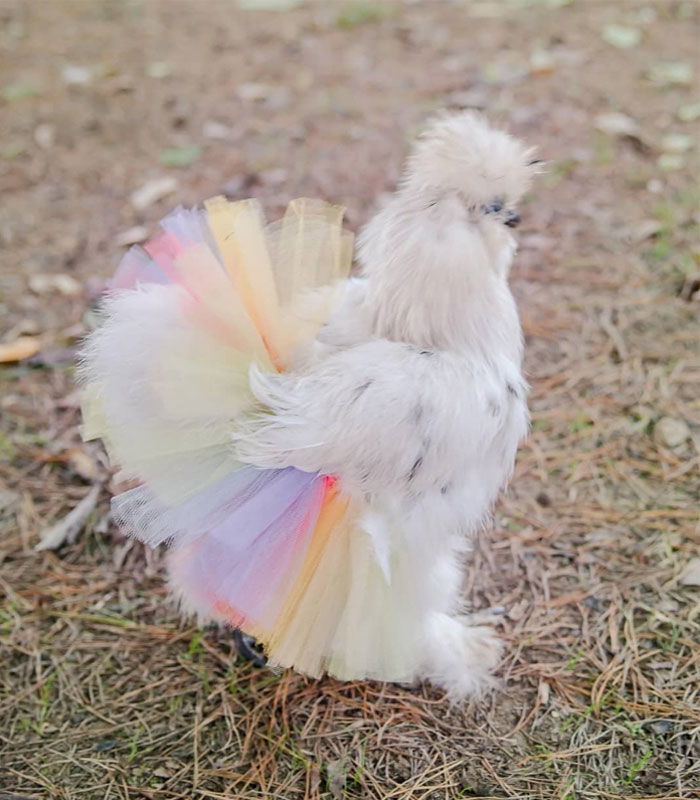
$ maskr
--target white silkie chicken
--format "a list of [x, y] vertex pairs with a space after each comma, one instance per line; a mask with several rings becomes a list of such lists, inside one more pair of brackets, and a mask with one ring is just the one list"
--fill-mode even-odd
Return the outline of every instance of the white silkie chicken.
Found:
[[469, 537], [488, 520], [491, 507], [512, 473], [517, 447], [528, 430], [527, 387], [521, 373], [523, 337], [507, 277], [516, 246], [510, 230], [519, 220], [515, 209], [537, 168], [530, 149], [470, 111], [434, 119], [418, 142], [396, 194], [361, 232], [358, 251], [362, 277], [345, 281], [339, 303], [336, 262], [350, 264], [335, 208], [306, 202], [291, 207], [281, 228], [264, 229], [255, 206], [211, 201], [206, 212], [179, 212], [164, 222], [165, 233], [145, 248], [127, 255], [105, 307], [106, 323], [91, 336], [84, 353], [87, 435], [102, 435], [125, 476], [143, 483], [112, 501], [116, 519], [148, 544], [171, 541], [171, 586], [188, 610], [250, 632], [264, 643], [272, 665], [290, 666], [315, 677], [327, 672], [342, 679], [431, 680], [459, 699], [487, 684], [501, 647], [491, 628], [470, 625], [459, 594]]

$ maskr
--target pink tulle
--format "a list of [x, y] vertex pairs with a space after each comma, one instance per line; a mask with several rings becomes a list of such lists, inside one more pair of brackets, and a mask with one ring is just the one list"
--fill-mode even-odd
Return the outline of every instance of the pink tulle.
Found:
[[271, 627], [280, 611], [303, 560], [324, 499], [332, 483], [325, 477], [292, 469], [260, 471], [245, 467], [237, 475], [244, 473], [252, 480], [246, 485], [236, 487], [236, 493], [227, 500], [225, 516], [195, 539], [173, 550], [170, 556], [171, 578], [179, 593], [187, 597], [190, 604], [214, 609], [228, 624]]

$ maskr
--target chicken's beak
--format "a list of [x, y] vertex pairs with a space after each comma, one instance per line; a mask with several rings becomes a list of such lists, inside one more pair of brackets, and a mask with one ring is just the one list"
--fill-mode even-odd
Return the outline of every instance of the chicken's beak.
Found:
[[517, 227], [521, 220], [520, 216], [517, 212], [513, 211], [508, 211], [505, 218], [504, 223], [507, 226], [513, 228]]

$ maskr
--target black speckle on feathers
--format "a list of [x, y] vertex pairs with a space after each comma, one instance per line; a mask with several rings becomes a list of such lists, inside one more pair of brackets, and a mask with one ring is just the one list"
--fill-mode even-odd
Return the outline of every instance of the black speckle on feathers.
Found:
[[416, 460], [413, 465], [408, 475], [407, 479], [408, 483], [411, 483], [415, 477], [423, 461], [423, 457], [421, 454]]
[[372, 380], [368, 380], [362, 384], [356, 389], [354, 399], [356, 402], [372, 384]]

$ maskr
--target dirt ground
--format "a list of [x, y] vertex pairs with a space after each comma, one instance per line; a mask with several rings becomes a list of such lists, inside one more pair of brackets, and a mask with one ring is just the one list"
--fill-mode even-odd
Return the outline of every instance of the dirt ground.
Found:
[[[410, 3], [177, 0], [0, 0], [0, 358], [0, 729], [0, 791], [36, 798], [260, 798], [527, 799], [678, 798], [700, 796], [700, 553], [697, 522], [700, 409], [698, 405], [698, 76], [699, 6], [693, 2], [518, 0]], [[347, 205], [348, 226], [357, 229], [396, 180], [409, 141], [429, 112], [442, 107], [480, 107], [538, 147], [549, 167], [524, 206], [514, 284], [525, 328], [534, 431], [520, 453], [512, 487], [497, 509], [495, 529], [478, 543], [464, 589], [475, 610], [486, 610], [508, 643], [497, 693], [455, 709], [433, 688], [319, 681], [256, 669], [237, 660], [228, 635], [183, 621], [167, 602], [160, 556], [118, 535], [107, 516], [112, 483], [101, 447], [81, 444], [72, 362], [79, 339], [96, 322], [92, 305], [128, 242], [144, 237], [173, 205], [196, 203], [217, 193], [259, 197], [273, 218], [293, 196], [317, 196]], [[85, 524], [74, 543], [37, 553], [39, 534], [88, 496], [95, 485]], [[153, 196], [132, 196], [144, 184]]]

